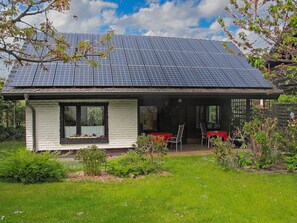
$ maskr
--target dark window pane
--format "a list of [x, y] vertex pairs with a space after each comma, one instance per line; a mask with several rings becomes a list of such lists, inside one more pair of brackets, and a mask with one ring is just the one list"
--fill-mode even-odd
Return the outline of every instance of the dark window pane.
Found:
[[157, 122], [158, 122], [157, 118], [158, 114], [157, 110], [157, 106], [140, 106], [140, 124], [142, 125], [142, 129], [145, 131], [157, 131]]
[[81, 106], [81, 135], [84, 137], [105, 137], [105, 129], [104, 110], [104, 106]]
[[77, 134], [76, 123], [77, 123], [76, 116], [76, 106], [65, 106], [64, 109], [64, 126], [65, 138], [69, 138], [71, 136], [75, 136]]

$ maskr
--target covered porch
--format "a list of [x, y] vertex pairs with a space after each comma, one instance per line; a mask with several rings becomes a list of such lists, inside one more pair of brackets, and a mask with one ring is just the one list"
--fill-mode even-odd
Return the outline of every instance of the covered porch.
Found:
[[247, 121], [251, 120], [253, 116], [260, 112], [264, 115], [268, 115], [271, 108], [271, 100], [267, 97], [258, 98], [240, 97], [226, 97], [222, 96], [208, 97], [170, 96], [165, 96], [161, 97], [144, 97], [138, 99], [138, 135], [147, 134], [159, 132], [164, 133], [171, 133], [176, 136], [178, 130], [178, 126], [184, 124], [183, 141], [183, 145], [190, 145], [187, 147], [183, 147], [184, 152], [194, 150], [201, 151], [205, 150], [208, 151], [207, 147], [201, 146], [201, 134], [202, 136], [201, 123], [205, 126], [208, 131], [218, 130], [227, 132], [232, 138], [232, 132], [237, 128], [242, 126]]

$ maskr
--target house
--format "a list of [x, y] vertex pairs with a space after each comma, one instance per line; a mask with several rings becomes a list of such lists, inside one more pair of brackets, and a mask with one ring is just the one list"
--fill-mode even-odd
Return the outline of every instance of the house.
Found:
[[[185, 143], [194, 141], [199, 138], [200, 130], [199, 122], [206, 122], [209, 129], [221, 129], [229, 131], [233, 118], [231, 101], [235, 99], [246, 100], [246, 113], [243, 119], [250, 120], [250, 99], [276, 99], [281, 92], [270, 82], [264, 78], [260, 71], [250, 66], [245, 57], [234, 55], [230, 53], [222, 46], [222, 42], [209, 40], [195, 39], [123, 35], [115, 35], [110, 44], [116, 45], [108, 59], [93, 57], [100, 62], [101, 66], [93, 68], [83, 61], [76, 64], [64, 64], [60, 62], [48, 64], [46, 71], [37, 64], [13, 68], [2, 91], [4, 98], [13, 100], [25, 99], [27, 104], [26, 115], [26, 140], [28, 149], [47, 150], [60, 150], [79, 149], [95, 143], [99, 148], [113, 149], [130, 148], [139, 134], [159, 131], [176, 133], [179, 124], [185, 123], [185, 130], [183, 139]], [[100, 35], [80, 34], [65, 34], [66, 39], [73, 44], [80, 39], [94, 41], [100, 39]], [[239, 53], [239, 49], [229, 41], [229, 47]], [[25, 49], [28, 53], [33, 50], [32, 46], [26, 44]]]

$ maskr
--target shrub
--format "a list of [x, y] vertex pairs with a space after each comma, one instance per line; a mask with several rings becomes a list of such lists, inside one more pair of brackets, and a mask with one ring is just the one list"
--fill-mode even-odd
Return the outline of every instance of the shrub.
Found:
[[297, 170], [297, 154], [291, 157], [287, 157], [285, 158], [287, 165], [287, 169], [290, 170]]
[[48, 182], [62, 181], [65, 176], [65, 172], [64, 168], [62, 164], [56, 160], [57, 156], [57, 153], [44, 152], [42, 153], [36, 154], [24, 149], [21, 149], [14, 152], [7, 153], [5, 157], [0, 160], [0, 178], [7, 181], [16, 182], [21, 182], [25, 184], [39, 183]]
[[211, 141], [214, 145], [214, 153], [217, 159], [219, 165], [220, 165], [228, 169], [237, 167], [232, 151], [233, 148], [234, 150], [235, 145], [229, 140], [224, 141], [219, 137], [217, 138], [212, 138]]
[[148, 135], [150, 136], [140, 135], [142, 136], [138, 136], [136, 144], [133, 145], [134, 148], [136, 152], [141, 154], [148, 155], [151, 159], [153, 163], [154, 158], [154, 154], [156, 154], [158, 156], [162, 157], [167, 154], [167, 144], [164, 140], [163, 138], [157, 138], [153, 136]]
[[112, 174], [116, 176], [123, 177], [133, 177], [139, 175], [146, 175], [152, 173], [161, 171], [163, 162], [160, 160], [156, 160], [152, 161], [144, 157], [144, 155], [135, 151], [131, 150], [130, 149], [127, 153], [116, 159], [112, 160], [108, 163], [108, 171]]
[[101, 174], [100, 173], [100, 167], [106, 163], [107, 155], [105, 151], [101, 149], [97, 149], [99, 148], [95, 145], [93, 145], [86, 148], [78, 150], [76, 156], [75, 155], [75, 160], [77, 160], [82, 164], [84, 169], [84, 173], [87, 175], [92, 175], [92, 176]]
[[278, 134], [277, 131], [277, 120], [273, 118], [267, 118], [263, 121], [256, 119], [250, 122], [245, 123], [243, 130], [248, 139], [250, 143], [250, 147], [257, 163], [260, 168], [267, 168], [271, 164], [279, 160], [277, 154], [278, 144], [276, 139]]

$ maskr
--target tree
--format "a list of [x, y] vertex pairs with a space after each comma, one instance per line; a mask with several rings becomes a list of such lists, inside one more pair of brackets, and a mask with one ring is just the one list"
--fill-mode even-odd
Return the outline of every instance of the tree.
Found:
[[[255, 67], [259, 68], [264, 72], [266, 76], [272, 79], [282, 78], [286, 80], [286, 84], [297, 84], [297, 0], [230, 0], [230, 6], [225, 7], [225, 9], [231, 17], [235, 26], [240, 29], [236, 32], [234, 32], [234, 27], [228, 27], [224, 18], [219, 18], [218, 21], [226, 34], [239, 48], [243, 49], [248, 59]], [[266, 62], [273, 62], [276, 66], [272, 71]], [[229, 51], [233, 51], [227, 47], [227, 44], [225, 44]]]
[[[59, 61], [68, 62], [75, 62], [79, 60], [85, 59], [92, 65], [96, 66], [98, 63], [91, 59], [90, 55], [94, 56], [103, 57], [107, 57], [107, 51], [112, 49], [112, 47], [106, 51], [100, 53], [96, 47], [97, 45], [104, 44], [111, 39], [114, 31], [109, 31], [98, 41], [93, 43], [86, 41], [80, 41], [74, 46], [69, 43], [62, 34], [58, 34], [51, 20], [49, 20], [48, 15], [51, 11], [57, 11], [61, 13], [70, 9], [70, 0], [5, 0], [0, 2], [0, 55], [6, 65], [10, 65], [15, 62], [16, 62], [22, 65], [29, 63], [43, 63]], [[39, 16], [43, 18], [43, 22], [38, 25], [28, 23], [27, 18], [33, 16]], [[23, 43], [31, 43], [34, 49], [34, 53], [27, 52], [22, 48]], [[70, 53], [69, 48], [75, 48], [74, 52]], [[73, 16], [74, 19], [80, 19], [76, 16]]]

